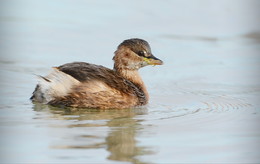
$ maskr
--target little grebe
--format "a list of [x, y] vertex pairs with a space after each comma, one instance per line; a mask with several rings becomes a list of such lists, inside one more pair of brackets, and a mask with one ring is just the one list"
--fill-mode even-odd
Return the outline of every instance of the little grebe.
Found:
[[134, 38], [136, 39], [129, 39], [122, 42], [118, 47], [113, 58], [114, 62], [114, 69], [112, 70], [102, 66], [81, 62], [75, 62], [62, 65], [58, 67], [54, 67], [51, 73], [45, 77], [39, 76], [40, 80], [35, 89], [31, 98], [31, 101], [49, 104], [54, 106], [65, 107], [73, 107], [96, 108], [102, 109], [121, 108], [128, 108], [147, 104], [149, 96], [145, 86], [138, 72], [139, 68], [149, 65], [162, 65], [163, 63], [161, 60], [152, 55], [149, 44], [145, 40]]

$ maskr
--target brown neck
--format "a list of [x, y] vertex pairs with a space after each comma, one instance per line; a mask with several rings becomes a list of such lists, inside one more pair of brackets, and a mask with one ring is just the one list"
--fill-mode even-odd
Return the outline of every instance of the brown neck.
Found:
[[[139, 63], [139, 57], [135, 57], [137, 56], [128, 48], [123, 46], [118, 48], [113, 59], [115, 63], [114, 64], [114, 69], [117, 73], [118, 74], [131, 82], [137, 87], [137, 90], [135, 91], [139, 97], [138, 96], [139, 100], [142, 99], [142, 94], [144, 97], [145, 102], [142, 104], [146, 104], [148, 102], [149, 96], [146, 88], [138, 72], [138, 69], [141, 67], [137, 65], [134, 63]], [[138, 90], [141, 90], [142, 93], [138, 93], [141, 92]]]
[[121, 76], [130, 81], [143, 91], [145, 95], [146, 100], [146, 104], [147, 103], [149, 99], [149, 95], [145, 86], [145, 85], [138, 72], [138, 70], [134, 70], [118, 69], [114, 68], [117, 73]]

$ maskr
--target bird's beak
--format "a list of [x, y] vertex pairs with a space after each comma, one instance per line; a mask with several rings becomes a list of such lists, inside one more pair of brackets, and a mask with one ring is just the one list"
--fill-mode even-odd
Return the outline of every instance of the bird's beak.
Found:
[[144, 59], [147, 63], [149, 65], [163, 65], [163, 61], [157, 58], [151, 54], [149, 57], [144, 57]]

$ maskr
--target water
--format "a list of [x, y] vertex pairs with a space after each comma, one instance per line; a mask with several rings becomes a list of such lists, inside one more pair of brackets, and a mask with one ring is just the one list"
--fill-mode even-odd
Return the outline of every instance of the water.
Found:
[[[63, 1], [6, 0], [1, 2], [1, 22], [0, 48], [1, 52], [0, 69], [1, 78], [0, 123], [1, 138], [0, 143], [0, 155], [1, 163], [45, 163], [49, 162], [70, 163], [176, 163], [184, 162], [193, 163], [209, 162], [222, 163], [260, 163], [259, 149], [260, 135], [258, 126], [260, 122], [259, 110], [260, 106], [259, 97], [260, 93], [259, 76], [260, 46], [259, 13], [260, 1], [249, 0], [207, 1], [202, 0], [190, 1], [135, 1], [123, 2], [114, 0], [109, 2], [87, 1]], [[143, 68], [140, 72], [147, 86], [151, 99], [147, 106], [135, 109], [119, 110], [85, 110], [71, 111], [40, 104], [32, 104], [29, 99], [37, 81], [35, 74], [46, 75], [51, 67], [74, 61], [83, 61], [103, 65], [111, 68], [113, 64], [112, 57], [117, 45], [123, 40], [137, 36], [150, 42], [154, 55], [164, 61], [165, 65], [161, 66]]]

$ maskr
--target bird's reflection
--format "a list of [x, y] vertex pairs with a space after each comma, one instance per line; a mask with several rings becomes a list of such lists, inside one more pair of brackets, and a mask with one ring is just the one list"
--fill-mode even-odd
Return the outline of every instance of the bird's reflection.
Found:
[[130, 161], [136, 163], [140, 163], [140, 162], [137, 157], [142, 155], [144, 154], [148, 154], [152, 153], [148, 151], [145, 147], [137, 146], [137, 142], [136, 137], [141, 130], [141, 126], [139, 122], [130, 117], [124, 117], [122, 118], [116, 118], [108, 122], [108, 126], [113, 128], [116, 130], [112, 130], [106, 138], [106, 142], [108, 147], [107, 150], [111, 153], [108, 159], [113, 160], [126, 161]]
[[[91, 127], [98, 131], [102, 127], [108, 127], [109, 129], [106, 134], [101, 141], [99, 139], [103, 137], [88, 134], [79, 136], [72, 136], [75, 138], [79, 137], [83, 137], [89, 140], [97, 140], [100, 142], [91, 143], [86, 143], [79, 145], [61, 145], [57, 148], [76, 149], [74, 148], [88, 149], [90, 152], [90, 149], [103, 148], [107, 150], [111, 154], [106, 158], [110, 160], [121, 161], [128, 161], [134, 163], [145, 163], [137, 158], [143, 155], [151, 154], [154, 153], [148, 149], [150, 148], [138, 146], [136, 137], [142, 130], [145, 127], [141, 124], [142, 120], [136, 118], [135, 116], [147, 114], [147, 109], [143, 108], [134, 109], [114, 110], [75, 109], [62, 109], [40, 104], [34, 104], [34, 111], [45, 111], [51, 113], [51, 115], [58, 119], [62, 119], [67, 120], [71, 118], [65, 116], [76, 116], [77, 122], [79, 123], [69, 124], [65, 125], [69, 128], [74, 127]], [[75, 120], [75, 117], [72, 118]], [[92, 122], [85, 122], [90, 121]]]

